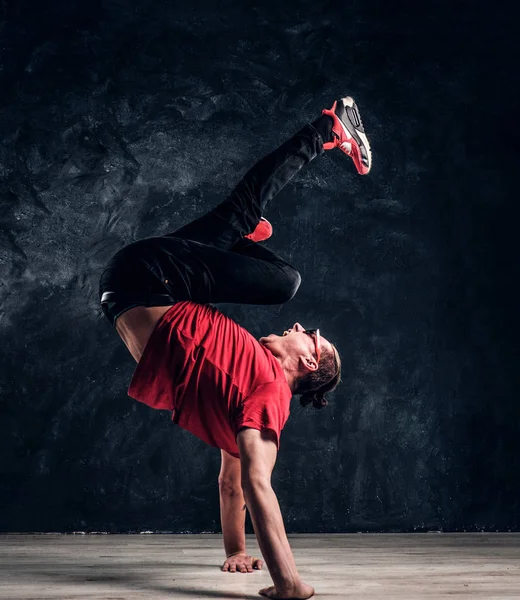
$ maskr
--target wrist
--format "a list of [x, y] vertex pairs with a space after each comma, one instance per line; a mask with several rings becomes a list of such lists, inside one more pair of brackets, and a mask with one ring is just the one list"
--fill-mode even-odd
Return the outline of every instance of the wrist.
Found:
[[241, 550], [231, 553], [227, 553], [226, 558], [229, 558], [238, 555], [242, 554], [247, 555], [247, 551], [245, 550]]

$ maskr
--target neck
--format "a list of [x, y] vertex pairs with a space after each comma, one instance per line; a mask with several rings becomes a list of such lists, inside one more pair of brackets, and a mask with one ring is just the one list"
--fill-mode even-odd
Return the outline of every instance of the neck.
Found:
[[281, 366], [288, 384], [288, 385], [293, 393], [296, 385], [297, 375], [289, 366], [286, 361], [282, 358], [275, 356], [274, 358], [278, 361]]

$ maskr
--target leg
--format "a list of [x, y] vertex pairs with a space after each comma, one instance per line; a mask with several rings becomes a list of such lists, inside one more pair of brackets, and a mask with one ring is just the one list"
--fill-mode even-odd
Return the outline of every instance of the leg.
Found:
[[116, 318], [134, 306], [163, 306], [173, 304], [177, 301], [188, 300], [204, 303], [280, 304], [292, 299], [300, 284], [301, 278], [297, 270], [274, 253], [247, 239], [237, 241], [237, 252], [228, 251], [191, 240], [186, 240], [169, 236], [162, 236], [143, 239], [126, 246], [114, 256], [102, 274], [99, 291], [104, 314], [114, 326]]
[[199, 218], [168, 235], [180, 238], [193, 240], [230, 251], [242, 237], [254, 230], [269, 203], [297, 173], [302, 167], [323, 152], [323, 141], [329, 139], [332, 120], [328, 117], [322, 116], [312, 124], [308, 124], [273, 152], [266, 156], [250, 169], [227, 199]]
[[250, 170], [227, 199], [205, 215], [169, 235], [185, 239], [189, 239], [230, 251], [242, 236], [250, 233], [254, 230], [268, 203], [296, 174], [303, 166], [325, 151], [337, 147], [352, 158], [359, 174], [366, 174], [370, 171], [372, 158], [369, 143], [365, 134], [358, 108], [352, 97], [348, 96], [339, 101], [335, 101], [331, 109], [322, 111], [322, 115], [311, 123], [306, 125], [291, 138], [270, 154], [265, 157]]
[[[164, 236], [148, 238], [126, 246], [115, 255], [101, 276], [99, 291], [105, 315], [114, 325], [116, 317], [136, 305], [158, 306], [171, 304], [179, 300], [191, 300], [204, 303], [226, 302], [260, 304], [279, 304], [293, 297], [301, 281], [299, 273], [276, 254], [244, 238], [244, 235], [254, 230], [268, 203], [304, 165], [323, 152], [323, 141], [330, 132], [331, 122], [328, 117], [321, 117], [317, 121], [304, 127], [294, 136], [254, 166], [225, 201], [203, 216], [173, 233]], [[110, 291], [110, 298], [103, 295]]]

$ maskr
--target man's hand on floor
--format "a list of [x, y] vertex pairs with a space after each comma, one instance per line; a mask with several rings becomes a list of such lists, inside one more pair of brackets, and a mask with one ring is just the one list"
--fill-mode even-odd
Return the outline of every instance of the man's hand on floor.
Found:
[[240, 572], [242, 573], [253, 572], [254, 569], [261, 570], [264, 562], [262, 560], [241, 552], [227, 558], [222, 568], [222, 571], [231, 572]]

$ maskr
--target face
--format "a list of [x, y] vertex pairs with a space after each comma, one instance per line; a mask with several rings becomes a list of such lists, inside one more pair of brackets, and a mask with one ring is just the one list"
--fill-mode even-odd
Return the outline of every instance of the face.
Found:
[[315, 370], [319, 367], [317, 352], [317, 345], [321, 354], [332, 350], [332, 346], [329, 341], [319, 335], [315, 334], [309, 335], [301, 324], [295, 323], [293, 326], [285, 331], [282, 336], [274, 334], [260, 338], [259, 342], [271, 351], [273, 355], [280, 358], [291, 357], [297, 362], [302, 362], [304, 367], [310, 370]]

